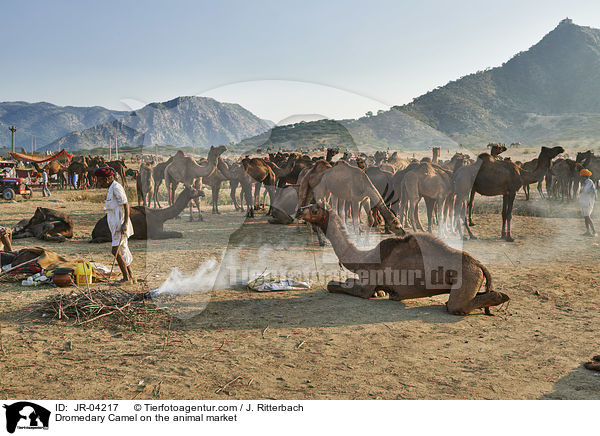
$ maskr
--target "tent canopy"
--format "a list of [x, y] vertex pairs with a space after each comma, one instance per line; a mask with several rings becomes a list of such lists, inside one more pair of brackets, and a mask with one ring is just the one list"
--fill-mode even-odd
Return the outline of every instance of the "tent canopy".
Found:
[[24, 162], [28, 162], [43, 163], [51, 161], [61, 157], [65, 157], [70, 159], [74, 156], [63, 149], [59, 152], [53, 155], [49, 156], [39, 156], [22, 153], [10, 152], [9, 153], [14, 159], [20, 161]]

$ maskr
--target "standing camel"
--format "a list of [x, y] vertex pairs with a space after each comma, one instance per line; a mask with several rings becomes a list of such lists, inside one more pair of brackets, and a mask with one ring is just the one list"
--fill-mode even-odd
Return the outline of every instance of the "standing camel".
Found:
[[[193, 188], [197, 180], [201, 184], [201, 178], [210, 176], [216, 169], [217, 160], [220, 155], [225, 152], [227, 148], [223, 146], [211, 147], [208, 154], [208, 159], [207, 164], [199, 165], [190, 157], [184, 156], [182, 152], [178, 151], [169, 165], [167, 165], [164, 171], [164, 178], [166, 187], [169, 194], [169, 204], [172, 205], [175, 198], [175, 191], [178, 184], [181, 183], [187, 188]], [[197, 207], [199, 212], [199, 221], [203, 220], [200, 208], [198, 197], [192, 198]], [[190, 201], [190, 221], [193, 221], [193, 209]]]
[[523, 185], [538, 180], [546, 174], [553, 158], [565, 150], [561, 147], [542, 147], [539, 155], [536, 169], [531, 172], [525, 171], [512, 162], [504, 160], [497, 160], [487, 153], [480, 154], [479, 158], [482, 162], [473, 185], [468, 206], [469, 218], [469, 224], [472, 225], [472, 210], [475, 193], [486, 196], [503, 195], [502, 216], [502, 238], [509, 242], [515, 241], [511, 236], [511, 228], [512, 210], [516, 194]]
[[140, 165], [139, 171], [136, 177], [136, 185], [138, 201], [138, 206], [142, 203], [144, 207], [150, 207], [154, 190], [153, 168], [151, 164], [146, 163], [142, 161]]
[[220, 214], [218, 207], [218, 200], [222, 182], [229, 180], [231, 181], [235, 177], [231, 175], [230, 168], [228, 164], [220, 156], [217, 160], [217, 169], [209, 176], [203, 178], [203, 183], [211, 187], [212, 194], [211, 198], [212, 208], [212, 214]]
[[161, 162], [156, 164], [153, 169], [152, 175], [154, 182], [153, 196], [154, 200], [154, 208], [160, 208], [161, 206], [159, 200], [159, 189], [164, 179], [164, 171], [167, 166], [173, 161], [174, 156], [172, 156], [165, 162]]
[[[380, 212], [388, 229], [395, 233], [404, 233], [399, 221], [385, 204], [383, 199], [365, 173], [357, 167], [351, 165], [344, 161], [340, 161], [335, 166], [322, 170], [321, 180], [311, 187], [316, 201], [326, 201], [333, 195], [338, 201], [342, 201], [349, 205], [352, 213], [352, 221], [355, 231], [359, 231], [360, 216], [359, 218], [360, 203], [367, 202], [367, 210], [374, 208]], [[308, 198], [308, 189], [303, 189], [301, 185], [300, 191], [302, 195], [301, 200], [303, 205], [307, 204]], [[305, 176], [305, 180], [310, 179], [310, 173]]]
[[[247, 158], [242, 159], [242, 164], [246, 172], [254, 181], [255, 188], [254, 197], [254, 208], [259, 209], [260, 191], [261, 185], [264, 185], [267, 192], [269, 195], [270, 203], [272, 205], [276, 182], [276, 177], [274, 172], [264, 159], [260, 158]], [[267, 213], [268, 216], [270, 214], [270, 210]]]
[[438, 232], [442, 235], [445, 220], [443, 218], [448, 216], [449, 202], [452, 191], [451, 175], [450, 171], [438, 165], [427, 162], [411, 165], [405, 174], [402, 182], [402, 186], [393, 188], [400, 190], [405, 197], [405, 201], [408, 206], [408, 217], [412, 224], [413, 230], [417, 230], [416, 223], [414, 217], [418, 214], [417, 205], [421, 198], [425, 198], [427, 208], [428, 224], [428, 231], [432, 232], [433, 213], [438, 224]]

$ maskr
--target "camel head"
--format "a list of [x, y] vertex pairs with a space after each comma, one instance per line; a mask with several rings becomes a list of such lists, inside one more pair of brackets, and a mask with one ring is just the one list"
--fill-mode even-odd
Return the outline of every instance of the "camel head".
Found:
[[299, 208], [296, 215], [298, 219], [299, 218], [320, 228], [325, 232], [329, 221], [329, 217], [330, 213], [326, 208], [321, 205], [317, 204], [310, 204]]
[[390, 222], [389, 227], [389, 231], [390, 231], [396, 235], [402, 236], [406, 235], [406, 231], [404, 229], [401, 225], [399, 218], [395, 218]]
[[589, 150], [585, 152], [578, 152], [576, 158], [576, 162], [584, 162], [590, 158], [591, 157], [593, 157], [593, 152], [590, 150]]
[[507, 147], [503, 144], [497, 143], [499, 144], [487, 144], [490, 148], [490, 154], [493, 156], [497, 156], [507, 150]]
[[543, 146], [542, 145], [541, 150], [538, 159], [541, 160], [546, 159], [551, 160], [553, 159], [560, 154], [565, 152], [564, 148], [559, 146], [553, 147], [551, 148]]
[[327, 156], [328, 160], [329, 160], [339, 153], [339, 151], [340, 151], [338, 147], [334, 148], [328, 148], [327, 151]]
[[219, 145], [221, 146], [211, 146], [211, 147], [208, 154], [208, 161], [211, 162], [216, 162], [219, 156], [221, 156], [227, 149], [228, 148], [224, 145]]
[[205, 195], [204, 191], [199, 187], [197, 186], [193, 186], [195, 187], [187, 187], [182, 191], [181, 195], [185, 195], [186, 198], [193, 199], [200, 197], [204, 197]]

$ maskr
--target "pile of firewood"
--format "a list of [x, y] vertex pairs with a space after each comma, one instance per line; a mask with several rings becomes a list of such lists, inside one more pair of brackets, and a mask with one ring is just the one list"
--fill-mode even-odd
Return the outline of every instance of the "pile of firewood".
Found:
[[139, 292], [133, 293], [118, 289], [112, 290], [89, 290], [80, 289], [69, 294], [57, 293], [42, 301], [37, 309], [42, 317], [49, 317], [60, 320], [72, 322], [76, 325], [84, 325], [96, 322], [100, 320], [105, 323], [109, 321], [116, 322], [120, 324], [129, 324], [135, 328], [139, 323], [153, 323], [170, 318], [163, 308], [157, 306], [148, 298], [148, 292]]

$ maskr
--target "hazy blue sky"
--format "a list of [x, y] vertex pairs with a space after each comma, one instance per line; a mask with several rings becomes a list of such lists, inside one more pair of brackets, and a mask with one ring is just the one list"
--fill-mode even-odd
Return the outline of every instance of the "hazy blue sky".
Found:
[[314, 113], [334, 117], [358, 116], [366, 111], [409, 102], [414, 97], [465, 74], [500, 64], [519, 51], [526, 50], [568, 15], [577, 24], [600, 28], [600, 1], [427, 1], [262, 1], [36, 1], [2, 1], [0, 35], [3, 53], [0, 71], [0, 100], [48, 101], [60, 105], [100, 105], [118, 110], [148, 102], [168, 100], [180, 95], [209, 95], [221, 100], [240, 103], [260, 116], [277, 121], [294, 114]]

